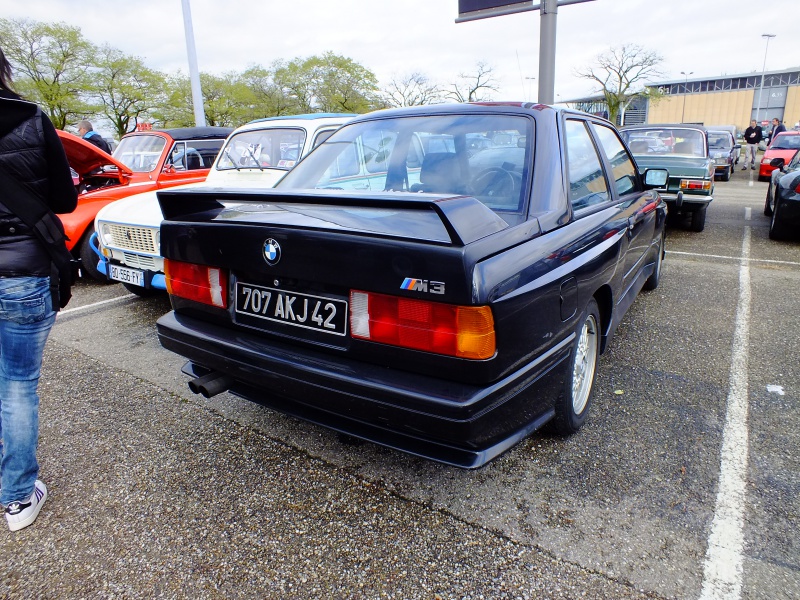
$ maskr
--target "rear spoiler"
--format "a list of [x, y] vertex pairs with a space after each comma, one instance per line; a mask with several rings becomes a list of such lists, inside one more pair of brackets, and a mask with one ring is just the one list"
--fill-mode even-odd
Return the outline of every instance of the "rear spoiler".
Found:
[[157, 196], [165, 220], [172, 221], [196, 220], [191, 216], [205, 213], [203, 220], [211, 218], [225, 208], [223, 203], [290, 204], [310, 204], [349, 207], [404, 210], [432, 210], [437, 213], [448, 233], [454, 246], [463, 246], [509, 227], [508, 223], [478, 200], [469, 196], [441, 196], [429, 194], [395, 193], [349, 195], [343, 190], [307, 190], [287, 192], [275, 189], [256, 189], [234, 190], [219, 188], [192, 188], [188, 189], [170, 189], [158, 191]]

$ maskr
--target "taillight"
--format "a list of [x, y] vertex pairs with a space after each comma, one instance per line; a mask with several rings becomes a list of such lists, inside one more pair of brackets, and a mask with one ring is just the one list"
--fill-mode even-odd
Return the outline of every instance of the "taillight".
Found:
[[164, 265], [166, 284], [168, 293], [175, 296], [223, 308], [227, 308], [227, 289], [228, 275], [226, 270], [218, 268], [165, 259]]
[[488, 359], [496, 353], [496, 342], [492, 312], [488, 306], [461, 306], [352, 290], [350, 297], [350, 321], [351, 335], [355, 338], [366, 339], [380, 343], [470, 359]]
[[706, 180], [702, 180], [682, 179], [680, 182], [680, 189], [699, 190], [709, 190], [711, 187], [711, 181]]

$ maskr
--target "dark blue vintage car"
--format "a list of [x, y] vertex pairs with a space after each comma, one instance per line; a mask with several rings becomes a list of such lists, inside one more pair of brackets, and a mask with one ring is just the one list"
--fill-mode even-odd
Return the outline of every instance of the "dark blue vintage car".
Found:
[[787, 164], [783, 158], [773, 158], [770, 165], [775, 168], [771, 173], [770, 180], [766, 196], [764, 214], [771, 217], [769, 232], [769, 237], [774, 240], [784, 240], [797, 237], [800, 230], [800, 151], [797, 151]]
[[157, 321], [161, 345], [189, 359], [185, 368], [191, 389], [209, 398], [223, 390], [357, 437], [461, 467], [480, 467], [546, 423], [562, 435], [578, 431], [589, 413], [598, 358], [640, 290], [656, 288], [661, 274], [666, 206], [653, 188], [666, 184], [666, 170], [641, 172], [610, 122], [586, 114], [531, 104], [494, 103], [420, 107], [382, 111], [356, 118], [309, 155], [272, 190], [193, 189], [158, 193], [163, 215], [161, 246], [173, 311]]

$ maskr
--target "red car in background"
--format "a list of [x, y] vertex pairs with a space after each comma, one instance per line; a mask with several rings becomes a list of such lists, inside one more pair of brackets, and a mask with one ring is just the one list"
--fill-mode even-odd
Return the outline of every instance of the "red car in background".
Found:
[[759, 173], [758, 177], [759, 181], [769, 181], [772, 172], [776, 167], [771, 164], [772, 160], [776, 158], [780, 158], [784, 159], [784, 163], [788, 164], [794, 155], [800, 148], [800, 131], [787, 131], [778, 134], [766, 149], [759, 168]]
[[74, 212], [60, 216], [68, 239], [67, 247], [77, 257], [82, 258], [82, 273], [98, 280], [107, 281], [106, 277], [97, 270], [97, 257], [90, 245], [90, 238], [94, 230], [94, 218], [101, 208], [114, 201], [131, 195], [186, 183], [204, 181], [220, 149], [232, 129], [219, 127], [197, 127], [162, 130], [136, 131], [123, 136], [113, 155], [109, 155], [93, 145], [69, 133], [58, 131], [71, 167], [77, 174], [77, 185], [79, 192], [78, 205]]

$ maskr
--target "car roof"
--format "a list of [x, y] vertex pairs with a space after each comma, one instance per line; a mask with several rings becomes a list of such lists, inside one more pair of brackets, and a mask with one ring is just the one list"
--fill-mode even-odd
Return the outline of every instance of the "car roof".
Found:
[[694, 129], [706, 132], [709, 130], [705, 126], [697, 124], [686, 123], [672, 124], [655, 123], [653, 124], [645, 124], [627, 125], [619, 129], [622, 131], [631, 131], [645, 129]]
[[235, 132], [264, 129], [268, 126], [283, 127], [303, 127], [312, 129], [328, 125], [340, 125], [359, 115], [353, 114], [325, 113], [313, 113], [311, 114], [271, 117], [253, 120], [237, 128]]
[[126, 134], [123, 138], [135, 135], [159, 134], [160, 133], [168, 135], [174, 140], [178, 141], [189, 140], [212, 139], [225, 139], [233, 130], [233, 128], [223, 127], [210, 127], [200, 127], [178, 128], [155, 130], [137, 131]]

